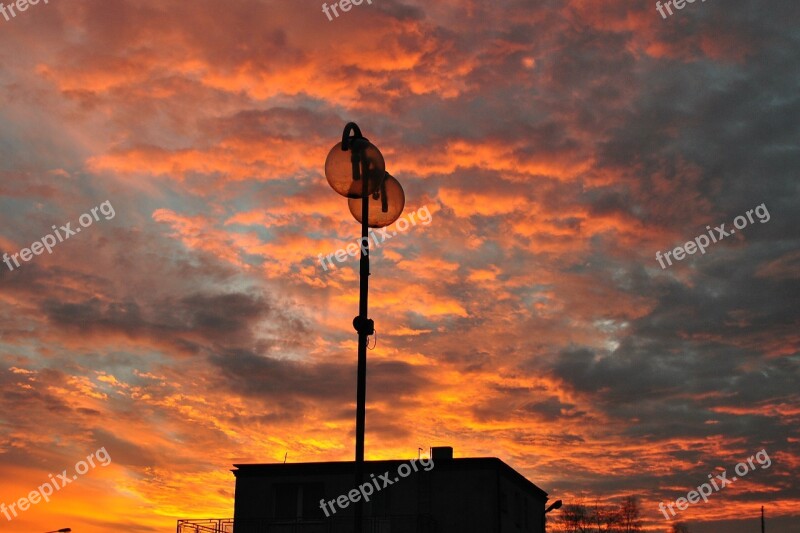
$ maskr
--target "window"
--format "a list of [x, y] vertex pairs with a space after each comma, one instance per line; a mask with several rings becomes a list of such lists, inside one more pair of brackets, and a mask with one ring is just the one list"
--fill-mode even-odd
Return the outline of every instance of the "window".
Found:
[[274, 485], [274, 501], [275, 505], [274, 514], [275, 519], [291, 520], [300, 519], [316, 519], [324, 516], [318, 502], [324, 497], [324, 483], [280, 483]]
[[297, 518], [298, 512], [298, 507], [297, 503], [298, 497], [298, 486], [294, 484], [283, 483], [274, 485], [275, 495], [274, 501], [275, 503], [274, 517], [278, 519], [293, 519]]
[[302, 494], [302, 517], [306, 519], [320, 519], [324, 517], [324, 513], [320, 507], [320, 500], [322, 500], [324, 496], [324, 483], [309, 483], [301, 486]]

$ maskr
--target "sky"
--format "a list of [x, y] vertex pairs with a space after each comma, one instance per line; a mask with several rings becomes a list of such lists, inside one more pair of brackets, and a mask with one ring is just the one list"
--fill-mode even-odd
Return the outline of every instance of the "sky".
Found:
[[[377, 332], [368, 355], [366, 459], [411, 458], [432, 446], [453, 445], [456, 457], [498, 457], [564, 503], [615, 503], [632, 494], [639, 498], [646, 531], [662, 532], [680, 519], [695, 533], [756, 531], [762, 504], [770, 533], [800, 532], [800, 327], [799, 113], [800, 3], [774, 0], [699, 0], [662, 17], [651, 0], [372, 0], [329, 19], [319, 1], [49, 0], [0, 17], [0, 248], [0, 270], [0, 503], [19, 506], [0, 518], [0, 531], [28, 532], [70, 527], [77, 533], [173, 531], [178, 518], [233, 516], [233, 463], [344, 461], [353, 458], [358, 259], [318, 261], [357, 240], [360, 227], [324, 176], [324, 161], [350, 120], [379, 148], [405, 193], [404, 224], [371, 252], [370, 310]], [[748, 473], [667, 521], [659, 508], [741, 462]], [[18, 501], [61, 475], [70, 482], [23, 511]]]

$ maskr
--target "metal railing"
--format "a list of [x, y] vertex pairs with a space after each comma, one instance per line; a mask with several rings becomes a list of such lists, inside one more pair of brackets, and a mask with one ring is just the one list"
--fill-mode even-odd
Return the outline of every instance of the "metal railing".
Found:
[[178, 520], [177, 527], [177, 533], [233, 533], [233, 518], [227, 518], [225, 519], [194, 519]]

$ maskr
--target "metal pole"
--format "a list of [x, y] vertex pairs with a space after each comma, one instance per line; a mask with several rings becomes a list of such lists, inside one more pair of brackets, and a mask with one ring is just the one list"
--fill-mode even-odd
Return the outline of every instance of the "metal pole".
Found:
[[765, 533], [765, 525], [764, 510], [764, 506], [761, 506], [761, 533]]
[[[356, 486], [360, 485], [363, 479], [365, 428], [366, 400], [366, 378], [367, 338], [372, 332], [368, 320], [368, 288], [369, 266], [369, 250], [368, 229], [369, 210], [368, 179], [365, 173], [361, 173], [362, 187], [362, 218], [360, 272], [359, 314], [356, 320], [356, 328], [358, 332], [357, 392], [356, 433], [355, 467], [356, 473]], [[362, 533], [363, 515], [363, 501], [356, 502], [354, 533]], [[353, 147], [353, 166], [354, 178], [359, 171], [360, 158], [357, 150]]]

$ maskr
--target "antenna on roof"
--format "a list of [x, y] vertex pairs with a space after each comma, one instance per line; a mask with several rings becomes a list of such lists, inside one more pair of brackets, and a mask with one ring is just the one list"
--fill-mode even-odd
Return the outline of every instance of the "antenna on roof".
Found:
[[288, 455], [288, 451], [285, 453], [284, 464], [286, 464], [286, 462]]
[[422, 447], [418, 447], [418, 461], [421, 457], [421, 452], [423, 449]]

